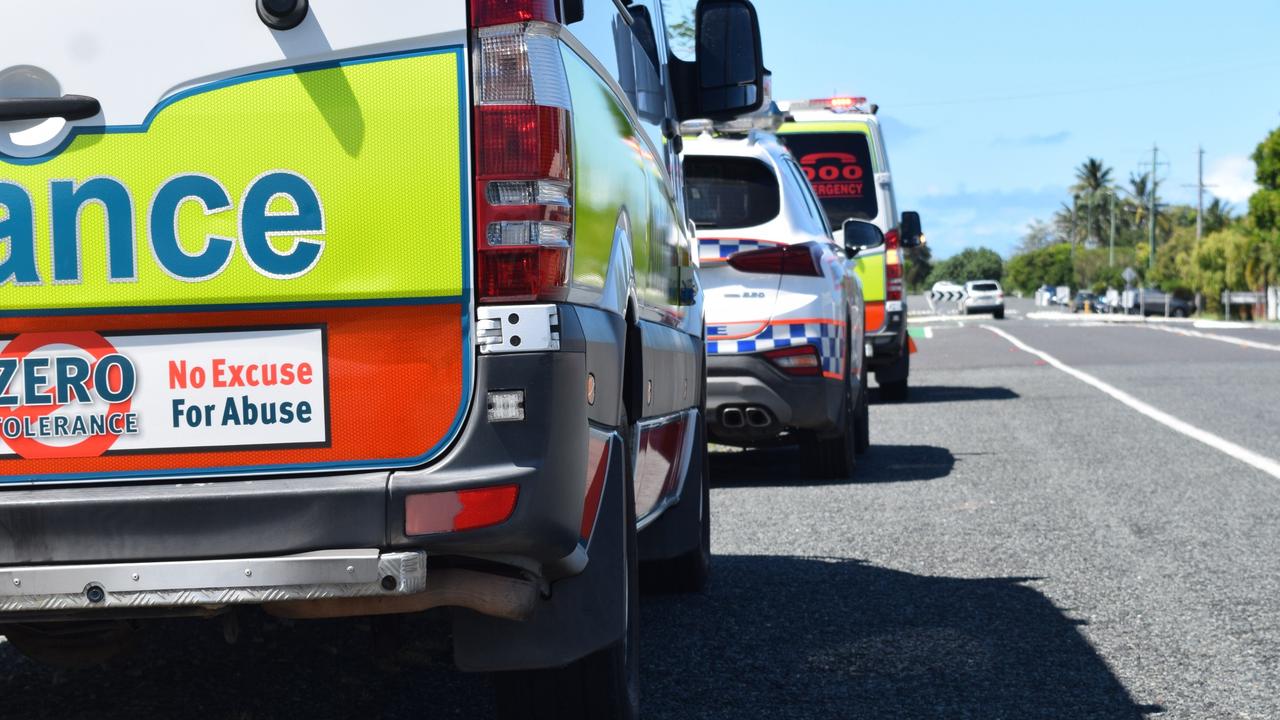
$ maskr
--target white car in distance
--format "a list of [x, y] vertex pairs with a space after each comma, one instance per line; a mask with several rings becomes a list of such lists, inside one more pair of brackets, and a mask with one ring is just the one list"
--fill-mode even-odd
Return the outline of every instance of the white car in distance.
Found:
[[967, 281], [964, 287], [966, 296], [963, 302], [963, 309], [965, 314], [982, 314], [991, 313], [996, 320], [1003, 319], [1005, 311], [1003, 290], [998, 281], [990, 280]]

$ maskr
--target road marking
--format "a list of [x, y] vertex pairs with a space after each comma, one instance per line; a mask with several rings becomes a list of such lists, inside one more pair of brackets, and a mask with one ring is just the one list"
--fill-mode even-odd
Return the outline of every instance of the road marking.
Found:
[[1154, 326], [1149, 326], [1153, 329], [1186, 336], [1218, 341], [1242, 347], [1276, 352], [1280, 352], [1280, 345], [1264, 343], [1235, 337], [1184, 329]]
[[1194, 426], [1158, 409], [1091, 375], [1067, 365], [1051, 355], [1027, 345], [1017, 338], [1001, 329], [987, 325], [986, 329], [1002, 337], [1019, 349], [1039, 358], [1048, 364], [1110, 396], [1140, 413], [1170, 428], [1274, 477], [1280, 479], [1280, 462], [1259, 454], [1214, 434]]
[[933, 331], [932, 327], [927, 326], [923, 328], [924, 334], [925, 339], [933, 339]]

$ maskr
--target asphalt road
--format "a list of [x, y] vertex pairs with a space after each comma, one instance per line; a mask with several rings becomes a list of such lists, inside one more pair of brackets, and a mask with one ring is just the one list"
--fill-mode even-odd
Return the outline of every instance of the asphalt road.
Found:
[[[821, 482], [798, 475], [792, 450], [714, 453], [714, 582], [704, 596], [647, 596], [642, 605], [645, 715], [652, 718], [1089, 718], [1278, 718], [1280, 706], [1280, 478], [1157, 421], [986, 329], [989, 324], [1147, 405], [1267, 459], [1280, 458], [1275, 426], [1280, 397], [1280, 333], [1238, 329], [1197, 331], [1277, 346], [1277, 351], [1143, 326], [1102, 326], [1090, 319], [1026, 320], [1026, 307], [1002, 323], [979, 317], [932, 322], [918, 340], [910, 403], [872, 407], [873, 446], [851, 481]], [[0, 676], [5, 718], [198, 716], [212, 718], [483, 717], [489, 711], [488, 679], [449, 671], [446, 647], [428, 616], [400, 626], [410, 643], [387, 650], [367, 622], [243, 626], [237, 646], [228, 645], [217, 622], [172, 622], [142, 638], [137, 653], [103, 667], [76, 671], [46, 670], [0, 645]]]

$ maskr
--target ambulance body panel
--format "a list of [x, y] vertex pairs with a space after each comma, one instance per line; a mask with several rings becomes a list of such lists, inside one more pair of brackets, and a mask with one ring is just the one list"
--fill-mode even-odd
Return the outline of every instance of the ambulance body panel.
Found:
[[246, 604], [301, 618], [407, 612], [462, 603], [454, 633], [458, 665], [474, 670], [609, 667], [620, 685], [597, 688], [585, 706], [633, 713], [634, 662], [626, 659], [640, 558], [700, 584], [709, 558], [702, 430], [702, 298], [671, 133], [683, 113], [752, 111], [759, 103], [762, 71], [755, 11], [745, 0], [716, 0], [700, 13], [707, 37], [749, 24], [755, 63], [701, 67], [669, 56], [661, 3], [541, 0], [353, 3], [337, 0], [190, 3], [59, 1], [19, 4], [5, 14], [12, 32], [0, 54], [0, 521], [15, 532], [1, 551], [0, 630], [18, 647], [39, 654], [38, 636], [19, 632], [31, 623], [225, 613]]

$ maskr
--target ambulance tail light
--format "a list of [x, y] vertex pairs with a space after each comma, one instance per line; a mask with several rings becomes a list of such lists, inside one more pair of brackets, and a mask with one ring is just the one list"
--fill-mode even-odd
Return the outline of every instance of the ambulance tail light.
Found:
[[742, 272], [776, 274], [820, 277], [823, 273], [820, 264], [820, 251], [815, 242], [740, 252], [730, 255], [727, 261], [730, 266]]
[[475, 180], [477, 288], [479, 302], [563, 300], [568, 290], [573, 231], [572, 131], [568, 82], [561, 55], [555, 0], [476, 0], [472, 4]]
[[812, 345], [801, 345], [765, 352], [764, 356], [771, 362], [785, 373], [800, 376], [815, 376], [821, 373], [821, 364], [816, 347]]
[[408, 536], [427, 535], [471, 530], [497, 525], [507, 521], [514, 512], [520, 489], [515, 484], [462, 490], [409, 494], [405, 500], [405, 531]]
[[904, 275], [904, 269], [901, 259], [900, 235], [898, 229], [892, 229], [885, 234], [886, 288], [886, 301], [903, 301], [905, 292]]

